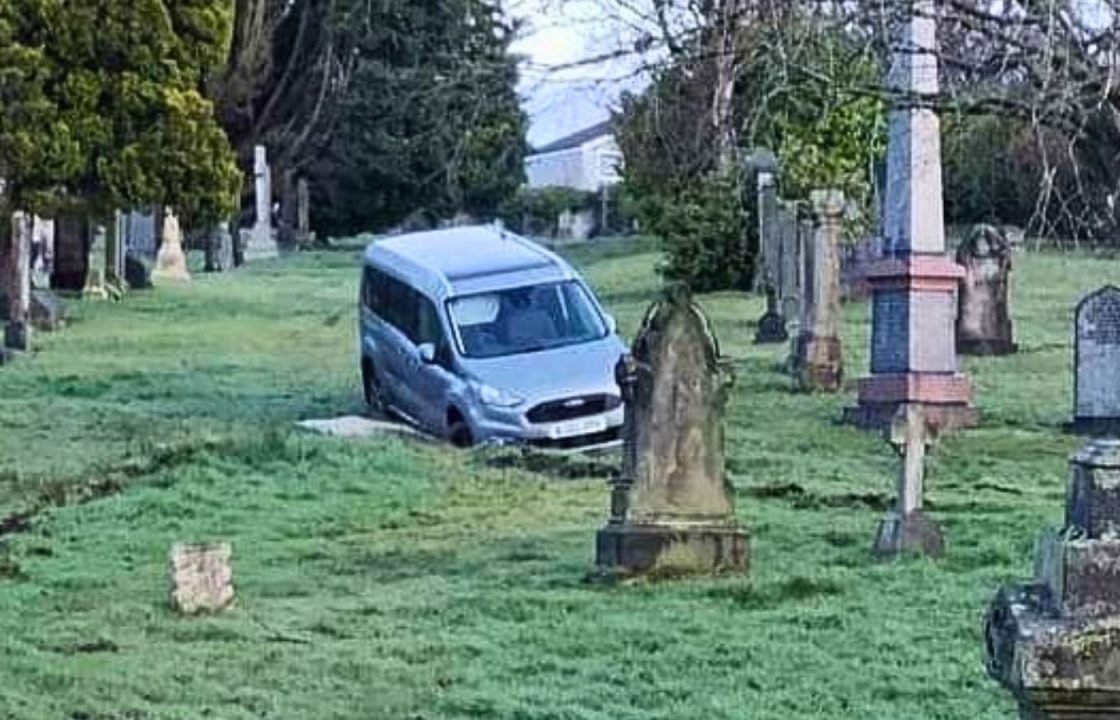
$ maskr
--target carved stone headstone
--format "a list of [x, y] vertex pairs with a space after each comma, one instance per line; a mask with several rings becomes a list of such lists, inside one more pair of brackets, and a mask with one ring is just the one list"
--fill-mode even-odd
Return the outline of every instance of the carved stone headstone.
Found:
[[85, 280], [81, 295], [91, 298], [106, 299], [110, 296], [106, 284], [107, 235], [105, 228], [95, 222], [89, 221], [84, 228], [89, 234], [90, 241], [87, 256]]
[[206, 256], [205, 271], [210, 272], [225, 272], [234, 268], [234, 256], [233, 239], [228, 222], [219, 222], [212, 227], [206, 241]]
[[48, 289], [50, 285], [50, 278], [53, 272], [55, 239], [55, 224], [53, 220], [36, 217], [32, 218], [32, 287], [38, 289]]
[[748, 563], [748, 535], [736, 523], [724, 465], [724, 415], [729, 387], [733, 381], [731, 366], [720, 354], [706, 317], [682, 287], [676, 287], [649, 309], [631, 352], [619, 362], [615, 372], [626, 405], [623, 470], [612, 486], [611, 519], [597, 536], [597, 564], [600, 572], [613, 575], [711, 573], [746, 570]]
[[958, 248], [956, 260], [965, 270], [960, 286], [956, 332], [957, 353], [972, 355], [1002, 355], [1014, 353], [1017, 349], [1013, 340], [1012, 323], [1010, 312], [1010, 275], [1012, 268], [1012, 249], [1005, 235], [995, 227], [988, 225], [979, 225], [972, 230]]
[[106, 283], [118, 293], [122, 292], [127, 287], [125, 262], [127, 238], [127, 215], [118, 211], [114, 213], [112, 225], [107, 228], [106, 245]]
[[[310, 193], [307, 179], [302, 177], [297, 180], [296, 188], [297, 208], [296, 241], [297, 247], [308, 248], [313, 244], [315, 239], [310, 227]], [[590, 235], [589, 229], [586, 235]]]
[[812, 192], [812, 200], [816, 222], [814, 231], [805, 248], [800, 326], [794, 359], [794, 365], [800, 386], [807, 390], [834, 392], [840, 390], [843, 374], [841, 346], [839, 336], [840, 288], [839, 248], [842, 217], [845, 203], [843, 194], [835, 191]]
[[191, 277], [187, 267], [187, 259], [182, 247], [182, 232], [177, 218], [172, 208], [167, 208], [164, 213], [162, 241], [157, 255], [155, 268], [151, 275], [152, 282], [156, 284], [189, 282]]
[[185, 544], [177, 542], [172, 548], [170, 554], [171, 589], [170, 599], [173, 609], [184, 615], [219, 612], [231, 605], [235, 598], [231, 563], [232, 547], [227, 543]]
[[1075, 324], [1075, 406], [1074, 429], [1081, 432], [1108, 433], [1120, 432], [1120, 288], [1108, 286], [1084, 298], [1077, 306]]
[[913, 553], [937, 557], [943, 553], [944, 543], [940, 528], [923, 510], [925, 459], [928, 447], [934, 441], [934, 429], [930, 427], [923, 408], [918, 405], [901, 406], [886, 433], [888, 442], [900, 455], [902, 459], [898, 482], [897, 510], [889, 512], [879, 527], [873, 552], [882, 557]]
[[986, 653], [989, 673], [1016, 696], [1023, 720], [1072, 720], [1120, 717], [1120, 440], [1094, 440], [1073, 456], [1064, 528], [1043, 535], [1036, 560], [1035, 580], [1002, 588], [991, 605], [985, 625]]
[[756, 274], [756, 286], [761, 288], [766, 297], [766, 310], [757, 323], [755, 342], [759, 344], [783, 342], [788, 339], [785, 319], [782, 315], [779, 303], [780, 243], [780, 229], [777, 190], [775, 179], [777, 164], [772, 154], [767, 151], [756, 151], [752, 158], [763, 165], [756, 167], [757, 201], [758, 206], [760, 249]]

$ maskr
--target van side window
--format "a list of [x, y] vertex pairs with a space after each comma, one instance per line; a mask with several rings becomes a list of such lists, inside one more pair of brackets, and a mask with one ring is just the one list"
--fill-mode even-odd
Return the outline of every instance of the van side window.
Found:
[[425, 343], [440, 344], [443, 333], [435, 304], [420, 292], [384, 272], [371, 268], [366, 268], [364, 300], [369, 308], [383, 320], [392, 325], [416, 345]]

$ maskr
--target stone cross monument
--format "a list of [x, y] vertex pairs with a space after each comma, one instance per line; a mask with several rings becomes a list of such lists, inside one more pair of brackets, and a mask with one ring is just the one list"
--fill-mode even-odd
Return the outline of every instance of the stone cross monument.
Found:
[[976, 423], [969, 380], [959, 372], [955, 344], [955, 296], [962, 269], [947, 257], [944, 233], [939, 119], [934, 104], [939, 93], [935, 6], [934, 0], [913, 0], [912, 10], [895, 48], [889, 83], [893, 97], [889, 120], [888, 171], [882, 258], [867, 269], [867, 277], [874, 291], [871, 351], [871, 376], [859, 382], [858, 406], [847, 409], [846, 419], [864, 427], [883, 427], [901, 404], [926, 405], [927, 420], [936, 426], [959, 427]]
[[279, 253], [272, 225], [272, 214], [271, 171], [268, 164], [266, 147], [257, 145], [254, 149], [254, 177], [255, 221], [252, 228], [241, 233], [242, 247], [245, 261], [273, 257]]
[[887, 440], [902, 457], [898, 483], [897, 509], [889, 513], [880, 525], [874, 548], [875, 554], [885, 557], [906, 553], [916, 553], [937, 557], [942, 554], [944, 543], [939, 526], [923, 512], [925, 459], [928, 447], [935, 438], [925, 416], [924, 409], [918, 405], [901, 406], [887, 432]]
[[830, 392], [837, 392], [841, 386], [843, 369], [839, 331], [840, 297], [840, 265], [839, 246], [845, 202], [843, 194], [837, 191], [816, 191], [811, 197], [816, 222], [814, 230], [805, 246], [801, 311], [799, 330], [793, 364], [802, 389]]
[[1015, 695], [1023, 720], [1068, 720], [1120, 718], [1120, 484], [1120, 440], [1093, 440], [1072, 457], [1064, 527], [1045, 534], [1038, 546], [1035, 580], [1000, 589], [990, 608], [985, 625], [985, 646], [989, 674]]
[[730, 364], [722, 358], [705, 316], [680, 285], [649, 309], [630, 354], [621, 359], [615, 371], [625, 405], [624, 452], [622, 473], [612, 484], [610, 522], [597, 533], [597, 573], [608, 576], [656, 575], [745, 571], [748, 563], [748, 534], [737, 526], [724, 466], [724, 412], [732, 377]]

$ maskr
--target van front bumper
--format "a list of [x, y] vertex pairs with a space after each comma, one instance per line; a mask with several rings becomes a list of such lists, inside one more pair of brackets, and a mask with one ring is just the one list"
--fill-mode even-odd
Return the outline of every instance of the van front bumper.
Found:
[[523, 408], [488, 408], [476, 418], [472, 418], [476, 438], [480, 443], [503, 444], [519, 444], [545, 448], [568, 449], [590, 446], [601, 446], [620, 442], [624, 411], [621, 406], [604, 412], [559, 422], [531, 423], [525, 418]]

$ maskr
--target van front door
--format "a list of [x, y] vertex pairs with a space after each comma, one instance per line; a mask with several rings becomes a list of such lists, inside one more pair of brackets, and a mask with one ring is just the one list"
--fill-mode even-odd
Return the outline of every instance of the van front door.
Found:
[[[417, 420], [433, 433], [442, 436], [446, 430], [446, 416], [450, 395], [455, 379], [449, 345], [446, 340], [446, 334], [435, 303], [425, 296], [419, 296], [416, 333], [417, 347], [417, 367], [415, 377], [415, 398], [417, 402]], [[434, 356], [429, 360], [420, 356], [420, 346], [429, 346]]]

